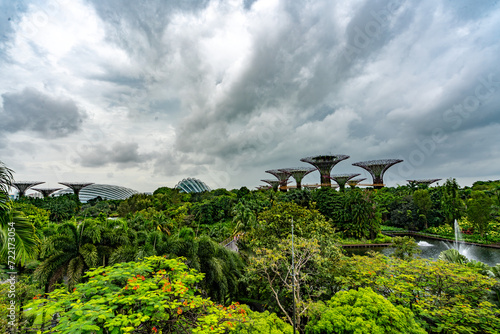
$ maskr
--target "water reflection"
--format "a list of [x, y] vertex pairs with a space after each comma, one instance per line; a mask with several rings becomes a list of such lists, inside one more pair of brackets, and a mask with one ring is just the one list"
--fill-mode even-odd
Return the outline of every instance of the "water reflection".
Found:
[[[481, 247], [470, 245], [465, 245], [467, 246], [464, 250], [464, 254], [470, 259], [480, 261], [491, 266], [493, 266], [500, 263], [500, 249]], [[414, 237], [421, 250], [420, 257], [430, 259], [437, 259], [441, 252], [448, 249], [453, 248], [453, 242], [449, 242], [419, 237]], [[364, 255], [370, 250], [382, 253], [387, 256], [390, 256], [394, 251], [394, 247], [385, 247], [383, 248], [356, 248], [346, 249], [348, 254]]]

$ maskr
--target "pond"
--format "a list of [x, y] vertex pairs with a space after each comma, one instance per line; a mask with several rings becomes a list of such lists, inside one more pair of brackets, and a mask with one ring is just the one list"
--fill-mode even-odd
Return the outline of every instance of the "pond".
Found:
[[[490, 248], [471, 245], [461, 244], [460, 249], [461, 254], [465, 255], [470, 259], [480, 261], [491, 266], [493, 266], [500, 263], [500, 249], [496, 248]], [[453, 248], [453, 243], [445, 241], [430, 239], [422, 237], [414, 237], [421, 250], [420, 257], [430, 259], [437, 259], [441, 252], [448, 249]], [[387, 256], [391, 255], [394, 251], [394, 247], [375, 247], [373, 248], [352, 248], [346, 249], [347, 254], [364, 255], [371, 250], [382, 253]]]

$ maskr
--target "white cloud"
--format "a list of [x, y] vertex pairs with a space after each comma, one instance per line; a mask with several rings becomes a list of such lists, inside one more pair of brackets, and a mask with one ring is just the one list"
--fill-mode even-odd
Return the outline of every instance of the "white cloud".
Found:
[[[498, 141], [495, 130], [498, 123], [500, 76], [498, 69], [500, 7], [492, 2], [477, 3], [426, 0], [421, 2], [400, 1], [394, 8], [384, 1], [237, 1], [93, 1], [61, 1], [41, 2], [33, 0], [16, 12], [0, 44], [0, 95], [14, 98], [30, 86], [42, 96], [73, 102], [76, 109], [62, 113], [58, 119], [77, 120], [71, 116], [86, 113], [81, 123], [72, 122], [78, 131], [64, 132], [64, 140], [43, 138], [29, 122], [20, 127], [11, 123], [1, 134], [0, 155], [25, 178], [35, 175], [52, 180], [71, 179], [105, 183], [110, 176], [114, 183], [145, 191], [161, 185], [173, 185], [183, 177], [204, 177], [211, 187], [257, 186], [266, 169], [300, 166], [300, 157], [323, 153], [349, 154], [352, 158], [337, 166], [335, 172], [354, 172], [351, 164], [356, 161], [383, 158], [404, 158], [409, 167], [418, 155], [419, 143], [432, 139], [433, 133], [439, 129], [446, 138], [412, 173], [423, 178], [451, 176], [459, 166], [463, 166], [459, 177], [468, 180], [495, 175], [483, 162], [496, 163], [491, 151]], [[472, 99], [481, 80], [492, 81], [486, 89], [494, 92], [467, 114], [452, 109]], [[404, 183], [404, 176], [395, 171], [392, 175], [394, 182]], [[481, 142], [473, 149], [469, 142]]]

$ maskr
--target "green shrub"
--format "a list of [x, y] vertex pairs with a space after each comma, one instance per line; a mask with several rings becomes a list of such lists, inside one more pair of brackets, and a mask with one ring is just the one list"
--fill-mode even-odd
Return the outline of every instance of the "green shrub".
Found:
[[381, 334], [388, 333], [393, 334], [397, 333], [420, 334], [425, 334], [425, 332], [415, 321], [413, 313], [407, 308], [400, 306], [395, 306], [389, 301], [376, 293], [370, 288], [361, 288], [358, 290], [340, 291], [325, 305], [320, 303], [311, 313], [311, 318], [305, 329], [306, 334], [340, 333], [347, 334], [351, 333], [356, 334]]

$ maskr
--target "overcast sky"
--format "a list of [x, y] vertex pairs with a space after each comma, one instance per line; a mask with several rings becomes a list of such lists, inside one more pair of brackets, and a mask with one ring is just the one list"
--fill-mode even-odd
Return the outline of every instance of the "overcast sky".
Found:
[[[41, 187], [56, 187], [58, 182], [81, 181], [119, 185], [142, 191], [153, 191], [162, 185], [172, 187], [185, 177], [197, 177], [213, 188], [253, 188], [264, 183], [259, 180], [275, 178], [264, 170], [291, 167], [309, 167], [300, 158], [321, 154], [348, 154], [350, 158], [338, 164], [331, 173], [360, 173], [371, 181], [371, 176], [351, 163], [367, 160], [397, 158], [405, 161], [389, 169], [385, 178], [387, 185], [406, 184], [406, 179], [456, 178], [461, 186], [470, 185], [476, 180], [500, 179], [500, 4], [496, 1], [439, 0], [407, 1], [256, 0], [150, 1], [96, 0], [22, 1], [0, 0], [0, 160], [15, 171], [16, 181], [46, 181]], [[318, 171], [308, 175], [303, 183], [318, 183]]]

